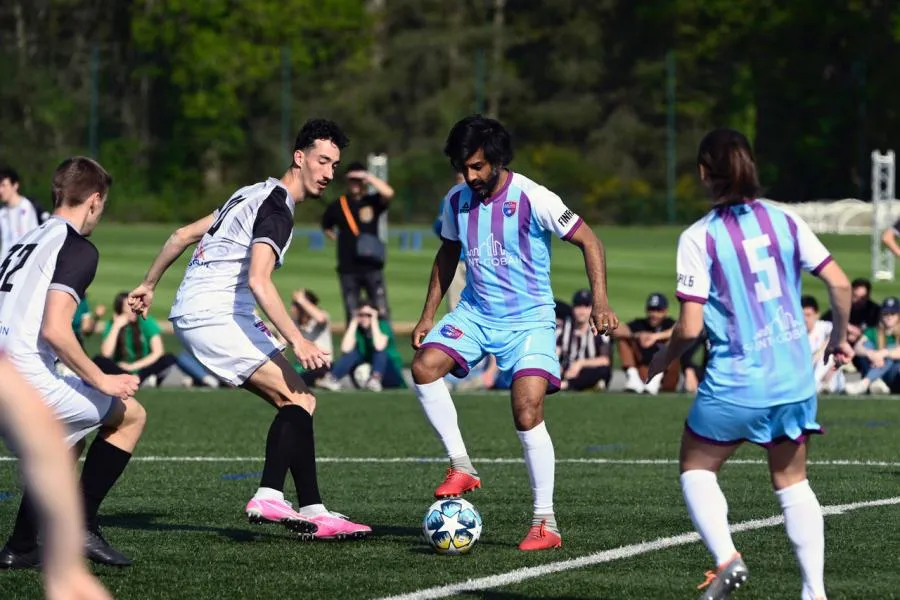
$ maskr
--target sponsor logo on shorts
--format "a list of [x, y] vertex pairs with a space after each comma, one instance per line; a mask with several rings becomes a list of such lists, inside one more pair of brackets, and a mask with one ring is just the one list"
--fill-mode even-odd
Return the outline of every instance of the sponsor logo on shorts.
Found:
[[503, 213], [506, 217], [510, 217], [514, 215], [516, 211], [517, 205], [517, 201], [506, 201], [503, 205], [502, 209]]
[[462, 330], [450, 324], [447, 324], [442, 327], [440, 332], [443, 336], [447, 338], [456, 340], [460, 338], [464, 335]]

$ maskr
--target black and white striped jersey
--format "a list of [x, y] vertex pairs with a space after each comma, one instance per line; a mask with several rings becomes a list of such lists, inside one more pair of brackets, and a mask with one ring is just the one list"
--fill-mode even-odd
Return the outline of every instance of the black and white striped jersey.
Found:
[[28, 232], [13, 244], [0, 263], [0, 347], [8, 353], [16, 366], [27, 376], [40, 374], [44, 368], [53, 370], [56, 359], [54, 352], [40, 335], [48, 291], [55, 290], [70, 294], [78, 305], [95, 276], [99, 259], [98, 250], [89, 240], [80, 234], [70, 222], [60, 217], [52, 216], [41, 226]]
[[169, 316], [173, 320], [181, 318], [195, 322], [227, 319], [236, 314], [251, 314], [257, 305], [249, 286], [249, 275], [251, 248], [256, 242], [270, 245], [277, 255], [276, 268], [281, 266], [292, 239], [293, 227], [294, 201], [283, 184], [278, 179], [270, 178], [265, 181], [239, 189], [215, 214], [213, 224], [199, 242], [187, 267]]

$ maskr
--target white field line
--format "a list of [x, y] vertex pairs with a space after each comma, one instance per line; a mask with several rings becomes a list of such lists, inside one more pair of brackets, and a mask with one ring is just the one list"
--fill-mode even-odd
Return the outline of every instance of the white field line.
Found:
[[[192, 456], [143, 456], [139, 455], [132, 458], [130, 462], [218, 463], [264, 462], [264, 457]], [[362, 463], [385, 464], [433, 463], [446, 463], [447, 459], [443, 457], [319, 457], [316, 462], [325, 463]], [[678, 465], [677, 459], [617, 459], [595, 458], [562, 458], [555, 461], [559, 464], [635, 465]], [[813, 460], [807, 463], [812, 466], [892, 467], [900, 467], [900, 462], [850, 459], [836, 459], [832, 460]], [[509, 458], [471, 458], [474, 464], [523, 464], [525, 459], [513, 457]], [[728, 465], [766, 465], [767, 461], [759, 459], [733, 459], [728, 461]], [[14, 456], [1, 456], [0, 462], [12, 462], [17, 460]]]
[[[410, 593], [382, 598], [382, 600], [432, 600], [458, 594], [501, 587], [552, 574], [606, 563], [696, 542], [700, 539], [696, 533], [690, 532], [674, 536], [597, 552], [577, 558], [549, 563], [538, 566], [518, 569], [495, 575], [472, 579], [458, 583], [422, 589]], [[837, 515], [860, 509], [900, 504], [900, 496], [883, 499], [822, 507], [824, 515]], [[731, 531], [735, 533], [773, 527], [783, 523], [783, 516], [774, 516], [769, 518], [746, 521], [731, 526]]]

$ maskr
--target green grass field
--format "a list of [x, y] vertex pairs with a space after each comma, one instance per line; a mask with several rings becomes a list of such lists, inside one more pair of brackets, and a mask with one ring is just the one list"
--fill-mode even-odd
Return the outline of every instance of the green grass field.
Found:
[[[411, 393], [321, 394], [316, 418], [321, 488], [327, 504], [372, 525], [376, 534], [369, 540], [343, 543], [299, 542], [278, 526], [250, 526], [241, 511], [258, 483], [262, 449], [272, 413], [268, 407], [241, 391], [196, 392], [158, 391], [140, 394], [150, 416], [146, 434], [130, 467], [103, 507], [105, 532], [112, 542], [137, 560], [129, 570], [94, 569], [119, 599], [320, 598], [377, 598], [444, 586], [443, 592], [411, 598], [444, 597], [448, 586], [483, 576], [500, 575], [691, 532], [691, 525], [681, 499], [675, 457], [689, 398], [564, 394], [547, 400], [547, 419], [558, 458], [556, 504], [565, 546], [557, 551], [526, 554], [515, 549], [530, 519], [531, 497], [519, 443], [512, 426], [505, 394], [464, 395], [457, 398], [462, 427], [485, 487], [467, 496], [484, 515], [484, 536], [469, 556], [445, 557], [434, 554], [420, 539], [421, 520], [445, 468], [438, 445]], [[811, 481], [825, 507], [898, 497], [900, 401], [823, 399], [820, 417], [829, 434], [813, 443]], [[464, 597], [499, 599], [528, 598], [696, 598], [694, 588], [711, 562], [701, 544], [693, 542], [666, 548], [651, 544], [628, 559], [611, 553], [590, 566], [517, 580], [528, 571], [510, 576], [510, 584], [469, 591]], [[900, 542], [896, 529], [898, 507], [853, 507], [827, 518], [827, 580], [832, 598], [897, 598], [900, 580], [895, 568]], [[781, 525], [738, 533], [735, 539], [752, 570], [751, 582], [736, 596], [749, 600], [799, 597], [799, 574]], [[746, 447], [736, 457], [751, 462], [728, 465], [721, 478], [733, 524], [779, 514], [759, 448]], [[0, 573], [0, 599], [38, 598], [39, 580], [36, 573]], [[8, 532], [17, 504], [14, 463], [1, 462], [0, 477], [0, 524]], [[632, 464], [647, 459], [665, 462]]]
[[[485, 519], [484, 536], [469, 556], [438, 557], [420, 540], [421, 520], [444, 470], [440, 447], [411, 392], [321, 394], [316, 420], [321, 489], [329, 506], [372, 525], [376, 534], [366, 542], [300, 543], [279, 527], [253, 527], [245, 521], [241, 510], [258, 483], [271, 409], [242, 391], [153, 390], [138, 395], [150, 413], [146, 433], [132, 464], [103, 507], [105, 531], [110, 540], [137, 561], [127, 570], [94, 569], [119, 599], [321, 598], [379, 598], [426, 590], [408, 598], [439, 598], [458, 591], [463, 597], [505, 600], [520, 598], [692, 598], [711, 561], [701, 543], [676, 537], [693, 529], [681, 499], [676, 464], [678, 441], [690, 399], [684, 396], [647, 398], [612, 394], [561, 394], [548, 399], [546, 413], [558, 458], [556, 504], [565, 546], [558, 551], [524, 554], [515, 549], [530, 520], [531, 494], [505, 394], [459, 395], [456, 399], [466, 440], [485, 486], [469, 496]], [[893, 399], [825, 398], [820, 403], [820, 419], [829, 433], [813, 443], [811, 479], [823, 505], [833, 507], [827, 519], [827, 581], [831, 598], [900, 598], [898, 514], [900, 471], [900, 403]], [[658, 289], [673, 297], [676, 228], [600, 230], [608, 252], [611, 303], [624, 319], [641, 314], [645, 295]], [[798, 598], [800, 577], [782, 526], [771, 522], [752, 522], [735, 538], [751, 569], [751, 582], [737, 597], [749, 599]], [[91, 300], [109, 303], [116, 292], [136, 285], [169, 228], [106, 225], [94, 236], [101, 253], [100, 272], [90, 292]], [[748, 446], [721, 476], [734, 524], [778, 515], [760, 450]], [[286, 297], [291, 288], [307, 287], [319, 293], [329, 312], [342, 314], [332, 248], [310, 253], [299, 237], [276, 280]], [[386, 274], [395, 321], [414, 321], [418, 316], [435, 245], [430, 241], [421, 252], [392, 252]], [[559, 242], [554, 249], [553, 282], [558, 297], [567, 298], [586, 283], [578, 251]], [[869, 274], [868, 237], [825, 237], [825, 241], [851, 277]], [[14, 462], [0, 461], [0, 537], [9, 531], [19, 499]], [[0, 573], [0, 600], [40, 597], [37, 573]], [[160, 284], [154, 315], [164, 319], [186, 258]], [[900, 284], [877, 284], [875, 298], [900, 291]], [[825, 303], [824, 287], [815, 283], [807, 287]], [[590, 556], [587, 567], [560, 562]], [[864, 504], [887, 498], [883, 507]]]

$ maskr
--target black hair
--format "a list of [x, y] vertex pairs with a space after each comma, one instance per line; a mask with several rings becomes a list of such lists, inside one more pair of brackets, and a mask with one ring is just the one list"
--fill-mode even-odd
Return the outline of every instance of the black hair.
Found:
[[9, 167], [2, 167], [0, 170], [0, 182], [6, 179], [9, 179], [11, 184], [15, 185], [20, 182], [18, 174], [13, 168]]
[[[142, 337], [139, 323], [135, 321], [128, 324], [127, 328], [131, 330], [132, 334], [132, 351], [135, 356], [139, 358], [143, 358], [142, 354], [143, 350], [142, 341]], [[126, 355], [126, 339], [125, 337], [126, 329], [122, 328], [119, 332], [116, 341], [114, 353], [114, 359], [118, 361], [123, 360]], [[126, 304], [129, 294], [125, 290], [114, 297], [113, 308], [115, 314], [123, 314], [131, 309]]]
[[363, 300], [358, 306], [356, 310], [358, 311], [363, 308], [375, 308], [373, 303], [371, 301], [367, 300]]
[[358, 171], [367, 171], [366, 165], [359, 161], [350, 162], [346, 169], [347, 172]]
[[482, 148], [486, 160], [495, 168], [505, 167], [513, 161], [513, 151], [510, 135], [500, 122], [483, 116], [479, 114], [474, 114], [461, 120], [454, 125], [449, 134], [445, 144], [444, 153], [456, 171], [462, 171], [466, 160]]
[[698, 165], [705, 167], [710, 190], [715, 204], [737, 204], [757, 197], [761, 192], [754, 156], [750, 143], [744, 135], [735, 130], [722, 128], [711, 131], [704, 137], [699, 146], [697, 159]]
[[867, 291], [867, 295], [871, 294], [872, 286], [871, 281], [865, 278], [860, 277], [853, 280], [851, 284], [851, 289], [859, 287], [864, 287]]
[[333, 143], [340, 149], [344, 149], [349, 143], [349, 139], [346, 135], [335, 122], [323, 119], [310, 119], [303, 126], [298, 133], [294, 147], [294, 151], [300, 150], [305, 151], [312, 147], [317, 139], [329, 140]]
[[812, 296], [806, 295], [801, 297], [801, 308], [812, 308], [814, 311], [819, 312], [819, 306], [817, 300]]
[[313, 305], [318, 306], [319, 304], [319, 297], [311, 291], [307, 290], [304, 292], [307, 300]]

